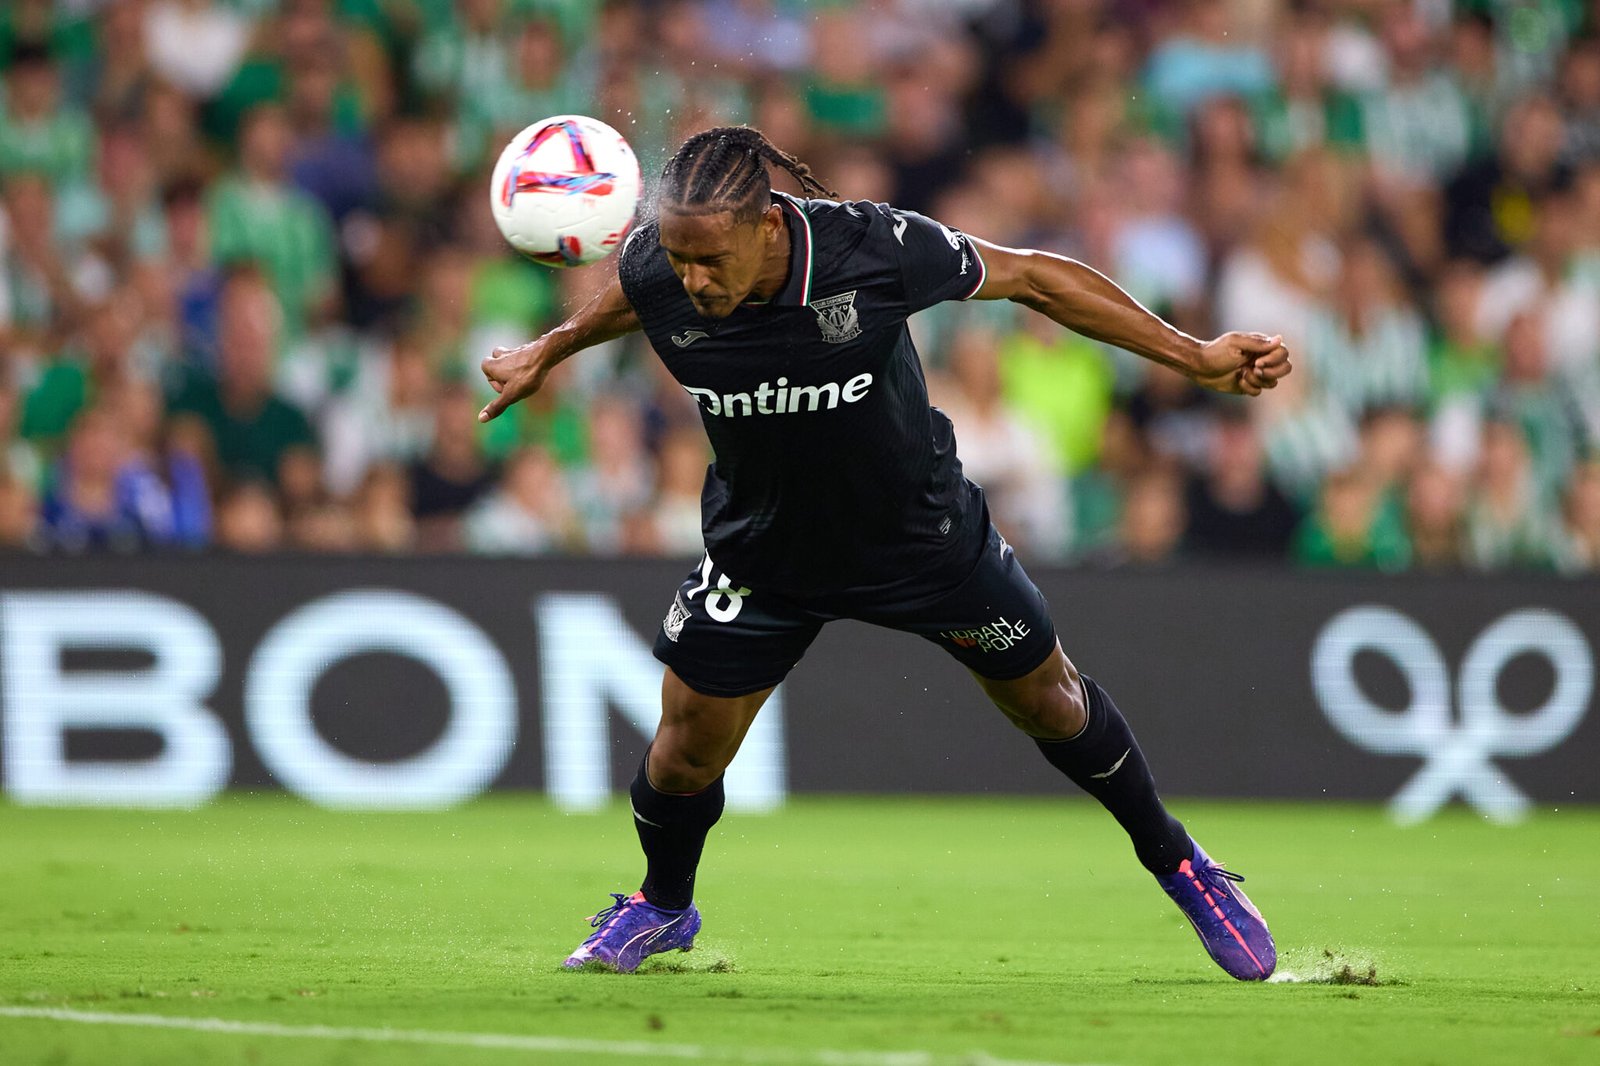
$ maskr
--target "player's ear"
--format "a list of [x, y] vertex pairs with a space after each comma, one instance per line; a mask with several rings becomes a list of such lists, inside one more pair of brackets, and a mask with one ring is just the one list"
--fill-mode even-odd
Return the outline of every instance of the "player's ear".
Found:
[[776, 240], [784, 225], [782, 209], [776, 202], [768, 206], [760, 218], [759, 223], [763, 238], [768, 242]]

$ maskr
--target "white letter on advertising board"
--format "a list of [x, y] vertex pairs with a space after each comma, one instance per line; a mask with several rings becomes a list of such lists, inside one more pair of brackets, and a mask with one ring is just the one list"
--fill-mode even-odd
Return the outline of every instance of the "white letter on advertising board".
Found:
[[[431, 808], [471, 798], [494, 781], [512, 752], [517, 734], [515, 688], [497, 647], [466, 617], [428, 598], [396, 590], [365, 590], [336, 593], [297, 609], [278, 623], [262, 641], [251, 662], [245, 686], [245, 722], [264, 764], [287, 788], [321, 805], [348, 808]], [[311, 695], [318, 680], [335, 662], [372, 651], [411, 657], [434, 670], [450, 696], [450, 716], [442, 737], [426, 751], [392, 762], [379, 763], [353, 757], [333, 747], [318, 733], [311, 716]], [[379, 708], [378, 714], [406, 715], [409, 707]]]
[[[201, 805], [225, 785], [231, 769], [231, 750], [225, 729], [203, 703], [218, 681], [222, 655], [209, 624], [191, 608], [166, 598], [135, 591], [12, 592], [0, 598], [5, 789], [13, 800], [28, 803], [167, 807]], [[68, 730], [136, 730], [154, 733], [162, 740], [160, 753], [140, 760], [68, 761], [65, 742]], [[144, 653], [151, 665], [136, 668], [64, 670], [62, 656], [67, 650]]]
[[[611, 743], [607, 708], [614, 707], [643, 737], [652, 737], [660, 717], [662, 667], [610, 597], [586, 593], [551, 593], [538, 598], [535, 609], [538, 626], [542, 696], [541, 712], [546, 789], [558, 806], [571, 810], [594, 810], [607, 803], [611, 795]], [[783, 751], [782, 686], [766, 702], [725, 775], [727, 805], [734, 810], [757, 811], [774, 809], [782, 803], [786, 789]]]

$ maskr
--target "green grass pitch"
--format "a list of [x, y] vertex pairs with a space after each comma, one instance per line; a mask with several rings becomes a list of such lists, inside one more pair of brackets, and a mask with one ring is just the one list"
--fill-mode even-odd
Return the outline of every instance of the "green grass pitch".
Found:
[[[1275, 930], [1289, 983], [1235, 984], [1209, 963], [1182, 917], [1142, 871], [1112, 821], [1085, 800], [801, 799], [775, 816], [727, 816], [709, 847], [698, 898], [707, 919], [696, 951], [653, 959], [635, 976], [559, 970], [608, 890], [632, 890], [641, 868], [625, 806], [602, 815], [559, 815], [537, 796], [498, 796], [446, 813], [373, 815], [325, 812], [283, 796], [235, 796], [197, 813], [0, 809], [0, 1007], [216, 1020], [293, 1028], [199, 1031], [0, 1015], [0, 1063], [17, 1064], [194, 1063], [593, 1063], [704, 1061], [899, 1066], [994, 1062], [1097, 1063], [1598, 1063], [1600, 1046], [1600, 810], [1546, 810], [1518, 829], [1494, 827], [1458, 810], [1419, 828], [1397, 829], [1371, 806], [1178, 802], [1173, 806], [1212, 853], [1240, 869]], [[480, 1046], [379, 1041], [375, 1032], [304, 1035], [315, 1026], [473, 1035]]]

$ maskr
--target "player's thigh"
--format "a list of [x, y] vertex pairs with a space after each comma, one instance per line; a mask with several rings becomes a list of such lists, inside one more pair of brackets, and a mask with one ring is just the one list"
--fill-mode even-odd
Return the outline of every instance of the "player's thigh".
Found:
[[653, 653], [690, 689], [707, 697], [738, 698], [775, 687], [801, 659], [826, 619], [720, 571], [708, 555], [693, 569], [677, 591], [655, 639]]

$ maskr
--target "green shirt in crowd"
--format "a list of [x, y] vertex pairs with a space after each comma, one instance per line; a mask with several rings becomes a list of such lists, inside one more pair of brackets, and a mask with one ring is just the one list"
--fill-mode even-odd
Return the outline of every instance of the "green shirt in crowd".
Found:
[[7, 111], [0, 110], [0, 179], [19, 173], [36, 173], [42, 175], [54, 186], [59, 187], [84, 178], [88, 172], [94, 152], [95, 134], [90, 120], [83, 113], [62, 109], [47, 119], [23, 123]]
[[208, 375], [191, 372], [184, 377], [169, 404], [172, 414], [191, 414], [202, 420], [211, 430], [219, 463], [230, 477], [243, 480], [258, 478], [276, 483], [280, 463], [286, 452], [298, 447], [314, 447], [316, 439], [309, 422], [299, 409], [276, 396], [269, 395], [253, 414], [229, 412], [223, 401], [217, 382]]
[[1400, 501], [1392, 494], [1386, 494], [1375, 508], [1367, 528], [1359, 539], [1337, 537], [1330, 527], [1326, 515], [1320, 508], [1304, 521], [1296, 532], [1291, 547], [1292, 558], [1301, 565], [1322, 568], [1342, 567], [1357, 568], [1374, 568], [1385, 571], [1402, 570], [1410, 563], [1410, 543], [1406, 531]]
[[1054, 446], [1062, 467], [1070, 476], [1092, 465], [1098, 456], [1102, 431], [1111, 406], [1113, 370], [1095, 342], [1062, 330], [1050, 345], [1027, 333], [1017, 332], [1003, 338], [999, 351], [1001, 374], [1006, 405], [1043, 431]]
[[298, 337], [303, 330], [311, 307], [334, 287], [337, 277], [337, 260], [332, 225], [320, 203], [302, 192], [286, 185], [269, 185], [234, 176], [218, 181], [209, 194], [208, 211], [213, 258], [221, 265], [250, 260], [262, 265], [283, 307], [288, 337]]

